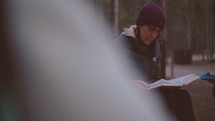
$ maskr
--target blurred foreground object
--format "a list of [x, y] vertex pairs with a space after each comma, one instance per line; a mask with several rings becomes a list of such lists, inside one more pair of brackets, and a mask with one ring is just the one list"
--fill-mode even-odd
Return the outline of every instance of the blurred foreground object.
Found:
[[[76, 0], [69, 1], [65, 0], [15, 0], [7, 0], [10, 27], [10, 41], [6, 44], [10, 53], [5, 53], [4, 57], [12, 56], [4, 68], [10, 68], [14, 78], [10, 79], [12, 85], [15, 85], [11, 95], [16, 97], [16, 103], [11, 102], [2, 109], [6, 113], [2, 117], [3, 121], [13, 120], [39, 121], [143, 121], [167, 121], [165, 110], [163, 110], [161, 101], [151, 93], [145, 95], [137, 89], [132, 81], [130, 83], [130, 78], [135, 72], [133, 68], [126, 65], [126, 61], [119, 51], [111, 45], [109, 34], [103, 27], [104, 23], [100, 23], [100, 19], [95, 19], [99, 16], [83, 2]], [[10, 119], [10, 116], [21, 115], [16, 117], [17, 119]], [[10, 112], [15, 112], [16, 114], [10, 115], [6, 115]], [[10, 92], [10, 88], [1, 92]], [[12, 110], [8, 112], [5, 111], [15, 108], [17, 111]], [[9, 100], [13, 98], [2, 97]], [[11, 104], [17, 105], [10, 108]], [[5, 77], [4, 83], [8, 81]]]

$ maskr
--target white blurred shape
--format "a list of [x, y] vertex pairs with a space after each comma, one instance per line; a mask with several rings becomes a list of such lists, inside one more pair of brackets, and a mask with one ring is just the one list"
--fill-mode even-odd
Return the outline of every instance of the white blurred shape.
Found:
[[29, 110], [32, 120], [39, 121], [167, 121], [165, 114], [161, 108], [159, 100], [150, 94], [139, 93], [130, 78], [134, 74], [134, 70], [125, 65], [125, 60], [121, 58], [120, 52], [111, 45], [111, 40], [109, 32], [104, 29], [103, 25], [97, 17], [103, 17], [98, 15], [83, 2], [76, 0], [15, 0], [11, 6], [12, 19], [15, 31], [17, 52], [20, 58], [18, 58], [21, 62], [21, 67], [20, 71], [22, 72], [29, 105]]

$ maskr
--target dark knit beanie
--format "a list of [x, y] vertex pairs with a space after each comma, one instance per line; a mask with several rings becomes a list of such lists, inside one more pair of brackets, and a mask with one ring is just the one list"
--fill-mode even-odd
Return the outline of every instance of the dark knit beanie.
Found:
[[136, 23], [136, 25], [140, 26], [143, 25], [151, 25], [156, 26], [161, 28], [161, 31], [164, 27], [165, 23], [165, 16], [162, 10], [158, 5], [154, 4], [146, 4], [141, 10], [138, 16]]

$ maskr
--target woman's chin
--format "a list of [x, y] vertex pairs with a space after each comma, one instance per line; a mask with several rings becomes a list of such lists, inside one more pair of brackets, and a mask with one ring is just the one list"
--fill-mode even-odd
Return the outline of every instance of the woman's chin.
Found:
[[151, 41], [145, 41], [143, 42], [147, 45], [151, 44]]

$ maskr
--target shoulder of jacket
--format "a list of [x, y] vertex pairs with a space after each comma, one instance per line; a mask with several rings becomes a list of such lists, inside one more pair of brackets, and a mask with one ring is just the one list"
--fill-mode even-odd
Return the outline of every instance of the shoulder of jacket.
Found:
[[129, 41], [129, 38], [126, 36], [122, 34], [121, 34], [116, 38], [115, 37], [114, 42], [121, 44], [126, 43]]
[[129, 38], [125, 35], [121, 34], [116, 38], [114, 39], [117, 40], [125, 40]]

